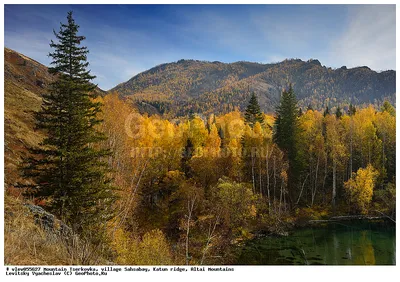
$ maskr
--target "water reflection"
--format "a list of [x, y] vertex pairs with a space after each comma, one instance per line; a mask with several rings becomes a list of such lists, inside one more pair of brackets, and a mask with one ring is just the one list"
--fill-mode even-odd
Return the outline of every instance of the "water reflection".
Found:
[[319, 264], [328, 265], [395, 265], [395, 227], [382, 222], [366, 223], [352, 222], [344, 224], [330, 224], [316, 228], [301, 229], [296, 231], [288, 237], [267, 237], [249, 242], [246, 246], [241, 249], [237, 264], [280, 265], [303, 265], [308, 264], [315, 265]]

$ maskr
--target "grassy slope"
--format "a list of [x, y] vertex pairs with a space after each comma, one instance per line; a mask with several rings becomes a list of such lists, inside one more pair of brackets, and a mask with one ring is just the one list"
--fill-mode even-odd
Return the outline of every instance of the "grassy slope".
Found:
[[41, 95], [45, 90], [45, 86], [49, 84], [52, 78], [47, 72], [47, 68], [35, 61], [9, 49], [5, 48], [4, 52], [5, 62], [4, 68], [5, 72], [5, 80], [4, 99], [5, 107], [4, 111], [5, 139], [5, 183], [8, 188], [14, 186], [19, 179], [17, 167], [20, 162], [22, 157], [26, 154], [26, 147], [32, 146], [38, 143], [44, 137], [41, 133], [34, 130], [34, 125], [33, 112], [39, 110], [42, 101]]
[[13, 196], [7, 195], [5, 197], [4, 246], [4, 265], [58, 265], [81, 264], [72, 251], [68, 250], [62, 239], [54, 236], [50, 237], [39, 225], [35, 224], [35, 220], [21, 200]]
[[5, 181], [7, 185], [14, 186], [19, 179], [17, 167], [20, 162], [22, 157], [26, 154], [26, 147], [35, 146], [43, 137], [42, 133], [33, 130], [34, 124], [33, 115], [33, 111], [37, 111], [40, 107], [41, 103], [41, 98], [37, 95], [28, 90], [21, 87], [13, 82], [5, 81], [5, 109], [4, 111], [5, 119]]

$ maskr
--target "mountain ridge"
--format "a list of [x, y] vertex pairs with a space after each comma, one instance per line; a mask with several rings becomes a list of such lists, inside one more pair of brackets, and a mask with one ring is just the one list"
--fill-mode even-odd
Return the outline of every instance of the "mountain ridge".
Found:
[[[309, 105], [316, 109], [340, 107], [345, 108], [351, 103], [358, 105], [371, 103], [379, 106], [384, 100], [388, 100], [395, 105], [395, 70], [389, 70], [378, 72], [366, 66], [351, 68], [344, 66], [335, 69], [330, 67], [323, 66], [319, 60], [313, 59], [306, 61], [299, 59], [286, 59], [282, 61], [267, 64], [245, 61], [226, 63], [215, 61], [204, 61], [188, 59], [182, 59], [175, 62], [161, 64], [142, 72], [106, 91], [98, 89], [100, 95], [115, 92], [135, 105], [141, 113], [166, 115], [166, 117], [183, 116], [192, 113], [217, 114], [235, 110], [243, 111], [252, 92], [256, 93], [263, 112], [272, 113], [279, 101], [282, 90], [291, 82], [299, 101], [299, 106], [304, 109]], [[5, 47], [5, 78], [16, 83], [21, 83], [27, 89], [35, 93], [43, 92], [52, 77], [47, 73], [47, 67], [33, 59], [16, 51]]]
[[227, 63], [193, 60], [183, 60], [159, 65], [139, 74], [109, 90], [108, 92], [116, 92], [121, 96], [131, 100], [140, 108], [141, 103], [152, 105], [154, 111], [163, 114], [168, 112], [172, 115], [185, 115], [191, 112], [208, 113], [220, 113], [236, 109], [243, 110], [246, 104], [251, 92], [255, 92], [260, 101], [261, 108], [267, 112], [273, 112], [283, 89], [291, 82], [299, 101], [299, 105], [304, 108], [311, 104], [314, 108], [345, 106], [351, 103], [360, 105], [364, 103], [378, 104], [387, 99], [391, 102], [395, 103], [395, 77], [396, 71], [390, 70], [379, 72], [372, 70], [366, 66], [351, 68], [344, 66], [335, 69], [324, 66], [316, 58], [305, 61], [298, 59], [287, 59], [279, 63], [264, 64], [242, 61], [231, 63]]

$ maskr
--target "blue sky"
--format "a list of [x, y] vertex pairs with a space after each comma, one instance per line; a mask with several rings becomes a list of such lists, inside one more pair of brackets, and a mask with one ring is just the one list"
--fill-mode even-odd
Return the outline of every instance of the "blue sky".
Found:
[[150, 5], [5, 5], [5, 46], [22, 53], [48, 66], [51, 60], [46, 56], [50, 50], [49, 43], [53, 38], [52, 29], [58, 30], [61, 22], [65, 22], [67, 11], [72, 10], [76, 21], [80, 26], [80, 33], [88, 38], [83, 43], [91, 50], [88, 58], [92, 72], [98, 77], [94, 80], [102, 89], [107, 90], [156, 65], [181, 59], [191, 59], [226, 62], [247, 61], [266, 63], [281, 61], [286, 58], [319, 59], [323, 65], [335, 68], [343, 66], [352, 67], [366, 65], [377, 71], [395, 69], [395, 5]]

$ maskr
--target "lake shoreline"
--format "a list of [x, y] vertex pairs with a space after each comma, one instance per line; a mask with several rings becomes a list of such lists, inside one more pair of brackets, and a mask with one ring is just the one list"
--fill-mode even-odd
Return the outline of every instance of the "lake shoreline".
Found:
[[[355, 218], [343, 220], [341, 219], [334, 221], [315, 222], [307, 225], [295, 226], [288, 231], [287, 235], [282, 235], [263, 232], [257, 232], [253, 239], [248, 240], [237, 246], [238, 256], [235, 264], [270, 265], [314, 264], [333, 265], [369, 265], [373, 264], [386, 265], [391, 265], [395, 264], [395, 232], [396, 227], [394, 223], [385, 217], [368, 219], [364, 217], [360, 219]], [[343, 224], [345, 222], [351, 224]]]

